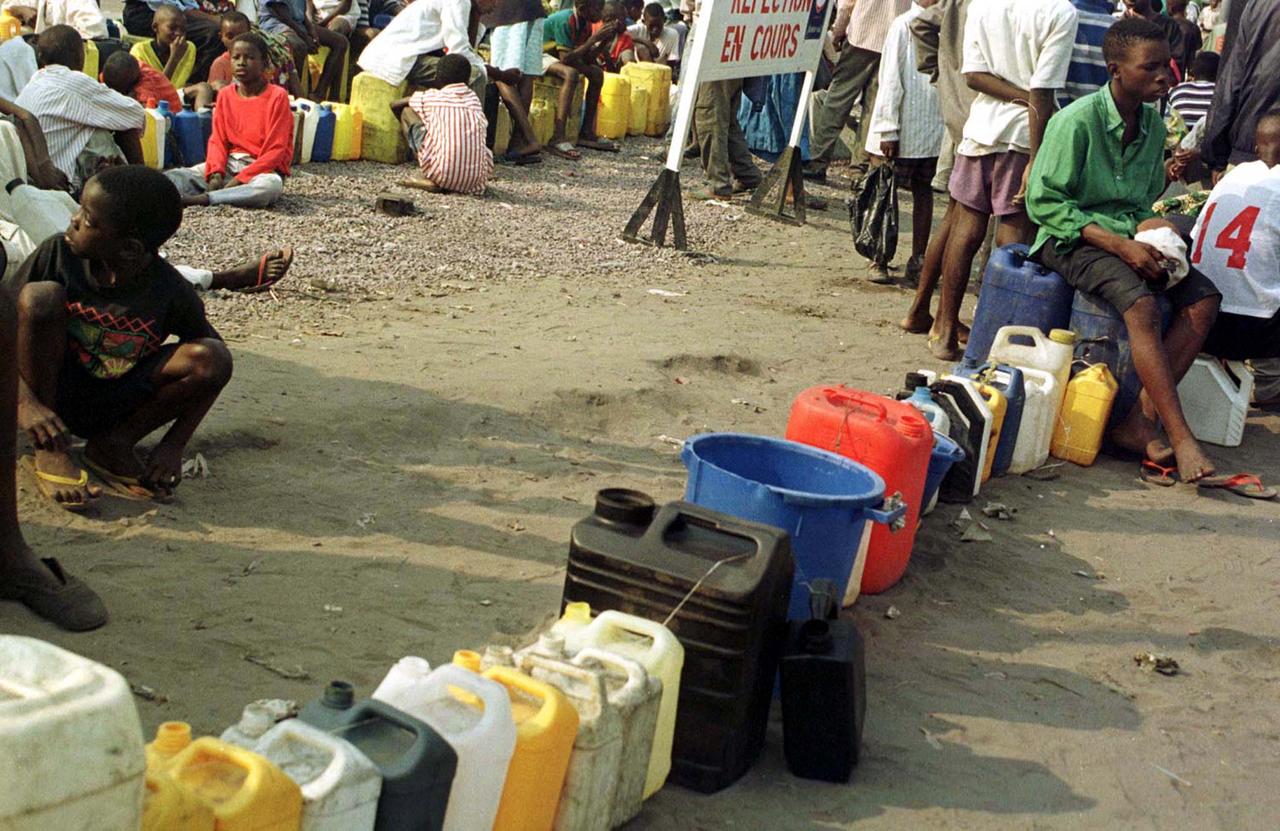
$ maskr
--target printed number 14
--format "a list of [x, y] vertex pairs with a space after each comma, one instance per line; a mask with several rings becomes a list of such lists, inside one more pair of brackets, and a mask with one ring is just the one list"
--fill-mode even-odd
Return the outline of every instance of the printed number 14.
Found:
[[[1245, 269], [1247, 253], [1251, 244], [1250, 238], [1261, 208], [1250, 206], [1245, 208], [1224, 227], [1215, 240], [1215, 247], [1232, 252], [1226, 262], [1227, 267], [1235, 269]], [[1201, 228], [1201, 232], [1190, 263], [1197, 264], [1201, 261], [1203, 247], [1217, 204], [1208, 206]]]

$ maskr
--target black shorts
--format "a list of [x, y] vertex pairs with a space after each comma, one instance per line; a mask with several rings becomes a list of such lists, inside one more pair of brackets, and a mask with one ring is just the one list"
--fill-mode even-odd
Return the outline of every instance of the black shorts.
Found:
[[1209, 279], [1192, 267], [1188, 275], [1171, 288], [1164, 291], [1147, 283], [1120, 258], [1094, 246], [1082, 243], [1065, 255], [1058, 253], [1051, 239], [1032, 257], [1040, 264], [1057, 273], [1073, 288], [1099, 297], [1122, 314], [1140, 299], [1162, 293], [1176, 309], [1186, 308], [1208, 297], [1221, 296], [1221, 293]]
[[91, 439], [114, 428], [130, 416], [155, 393], [154, 375], [157, 368], [170, 358], [177, 346], [168, 346], [141, 360], [126, 374], [118, 378], [106, 380], [94, 377], [79, 366], [72, 354], [68, 353], [59, 376], [54, 410], [72, 433], [86, 439]]
[[1280, 357], [1280, 312], [1269, 318], [1263, 318], [1220, 312], [1201, 351], [1222, 359], [1233, 360], [1265, 359]]

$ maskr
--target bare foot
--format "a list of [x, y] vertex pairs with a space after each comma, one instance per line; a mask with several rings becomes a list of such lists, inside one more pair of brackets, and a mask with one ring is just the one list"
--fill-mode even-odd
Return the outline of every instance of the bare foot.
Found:
[[931, 354], [936, 358], [945, 362], [954, 362], [960, 360], [963, 356], [963, 351], [959, 349], [956, 343], [945, 338], [931, 335], [928, 339], [928, 348]]
[[292, 263], [294, 252], [290, 246], [265, 254], [265, 264], [262, 258], [251, 260], [233, 268], [213, 275], [210, 288], [236, 291], [259, 290], [271, 287], [285, 277]]
[[1192, 483], [1211, 475], [1215, 472], [1215, 466], [1205, 454], [1194, 438], [1188, 438], [1174, 447], [1180, 479], [1185, 483]]
[[933, 325], [934, 321], [932, 315], [927, 312], [929, 311], [919, 312], [912, 310], [898, 324], [900, 328], [909, 333], [916, 334], [921, 334], [929, 332]]
[[[58, 482], [42, 479], [41, 490], [47, 494], [57, 503], [62, 506], [80, 508], [101, 495], [101, 488], [87, 482], [83, 485]], [[81, 478], [83, 471], [65, 451], [37, 450], [35, 452], [35, 468], [38, 477], [40, 473], [76, 482]]]
[[1122, 449], [1140, 455], [1149, 460], [1163, 466], [1169, 465], [1174, 459], [1174, 452], [1163, 439], [1157, 426], [1141, 412], [1140, 406], [1135, 405], [1134, 409], [1124, 422], [1110, 431], [1108, 438], [1113, 444]]
[[429, 179], [424, 177], [410, 177], [412, 178], [397, 182], [399, 186], [418, 189], [433, 193], [439, 193], [443, 192], [443, 188]]

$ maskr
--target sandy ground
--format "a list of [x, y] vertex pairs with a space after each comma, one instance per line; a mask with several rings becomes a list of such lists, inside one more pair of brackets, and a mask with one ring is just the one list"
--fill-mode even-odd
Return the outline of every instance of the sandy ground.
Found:
[[[137, 701], [145, 726], [186, 718], [201, 732], [221, 731], [255, 697], [312, 698], [328, 678], [348, 678], [367, 694], [392, 662], [409, 653], [444, 662], [455, 648], [520, 640], [556, 612], [569, 531], [601, 486], [637, 487], [664, 501], [681, 495], [684, 471], [667, 437], [727, 429], [781, 435], [793, 395], [814, 383], [841, 382], [884, 393], [898, 387], [905, 371], [931, 365], [921, 337], [902, 335], [894, 324], [908, 304], [905, 290], [859, 284], [839, 188], [819, 189], [835, 206], [801, 230], [747, 215], [740, 206], [688, 206], [694, 257], [626, 245], [615, 237], [659, 165], [657, 142], [631, 142], [626, 155], [501, 172], [487, 199], [414, 195], [424, 215], [392, 221], [373, 214], [371, 198], [407, 171], [362, 164], [306, 168], [293, 178], [282, 206], [271, 214], [194, 210], [169, 250], [173, 259], [221, 265], [277, 244], [298, 246], [294, 277], [273, 296], [208, 298], [212, 316], [233, 344], [237, 375], [188, 451], [206, 459], [209, 477], [186, 482], [173, 506], [104, 501], [97, 516], [75, 517], [48, 506], [24, 477], [21, 512], [32, 543], [93, 583], [112, 609], [112, 624], [87, 636], [62, 634], [11, 603], [0, 606], [0, 629], [45, 638], [107, 663], [156, 694]], [[670, 786], [649, 802], [633, 828], [1078, 828], [1275, 828], [1280, 737], [1280, 551], [1276, 504], [1139, 484], [1134, 464], [1105, 460], [1089, 470], [1068, 466], [1050, 483], [1012, 477], [993, 482], [982, 495], [1017, 509], [1013, 522], [991, 522], [992, 543], [961, 543], [953, 525], [960, 508], [944, 505], [924, 524], [905, 580], [852, 610], [868, 639], [868, 715], [864, 760], [847, 787], [803, 782], [786, 774], [776, 722], [762, 760], [737, 786], [709, 798]], [[1280, 418], [1253, 413], [1242, 448], [1213, 450], [1222, 466], [1280, 478]], [[1135, 667], [1140, 650], [1174, 656], [1183, 673], [1167, 678]]]

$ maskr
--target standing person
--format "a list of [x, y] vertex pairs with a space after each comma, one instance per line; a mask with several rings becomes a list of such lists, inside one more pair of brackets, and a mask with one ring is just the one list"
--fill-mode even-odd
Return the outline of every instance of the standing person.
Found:
[[225, 49], [219, 36], [219, 15], [236, 4], [227, 0], [126, 0], [124, 6], [123, 21], [129, 34], [142, 37], [151, 37], [154, 12], [164, 5], [175, 7], [186, 19], [186, 38], [196, 46], [196, 60], [190, 76], [190, 82], [195, 83], [206, 81], [210, 65]]
[[1209, 4], [1201, 10], [1196, 21], [1201, 33], [1203, 42], [1207, 44], [1207, 48], [1213, 49], [1214, 30], [1219, 21], [1219, 8], [1222, 0], [1209, 0]]
[[[1155, 219], [1150, 206], [1165, 188], [1164, 145], [1166, 130], [1154, 104], [1167, 94], [1170, 86], [1169, 47], [1162, 29], [1143, 19], [1123, 19], [1110, 28], [1104, 48], [1112, 78], [1109, 86], [1072, 104], [1050, 121], [1028, 185], [1027, 211], [1040, 228], [1030, 253], [1040, 264], [1056, 272], [1076, 290], [1097, 295], [1123, 317], [1142, 391], [1130, 413], [1117, 413], [1120, 423], [1108, 436], [1121, 449], [1145, 456], [1144, 470], [1158, 467], [1162, 484], [1168, 482], [1172, 462], [1183, 482], [1194, 482], [1214, 473], [1214, 466], [1190, 432], [1178, 397], [1177, 384], [1197, 356], [1217, 315], [1221, 294], [1195, 267], [1171, 289], [1158, 250], [1134, 239], [1136, 232], [1159, 226], [1172, 227], [1166, 220]], [[1163, 294], [1173, 305], [1176, 314], [1168, 332], [1162, 336], [1157, 293]], [[1167, 433], [1168, 443], [1160, 436], [1157, 420]]]
[[911, 0], [838, 0], [836, 15], [831, 27], [834, 46], [840, 50], [823, 108], [827, 117], [816, 122], [819, 126], [811, 146], [812, 157], [803, 170], [806, 178], [823, 182], [837, 141], [855, 103], [861, 98], [861, 112], [856, 145], [853, 149], [855, 173], [866, 171], [868, 160], [865, 149], [867, 126], [874, 108], [880, 58], [890, 24], [910, 7]]
[[[912, 253], [906, 267], [907, 282], [918, 281], [932, 224], [933, 194], [931, 183], [935, 173], [944, 130], [937, 92], [926, 75], [918, 71], [915, 50], [909, 26], [934, 0], [917, 0], [908, 11], [893, 21], [888, 30], [880, 65], [875, 109], [869, 116], [866, 150], [876, 164], [891, 164], [899, 186], [909, 186], [913, 200]], [[887, 270], [888, 263], [875, 261], [868, 266], [868, 281], [887, 285], [893, 281]]]
[[1185, 75], [1185, 65], [1181, 61], [1185, 54], [1184, 36], [1181, 26], [1169, 16], [1157, 11], [1153, 0], [1123, 0], [1125, 17], [1146, 19], [1159, 27], [1164, 33], [1169, 43], [1172, 58], [1177, 66], [1179, 75]]
[[1211, 52], [1201, 52], [1192, 62], [1188, 69], [1187, 80], [1172, 89], [1169, 99], [1169, 106], [1181, 116], [1188, 130], [1195, 128], [1208, 112], [1214, 97], [1220, 56]]
[[[497, 0], [492, 11], [481, 18], [481, 22], [492, 28], [490, 39], [490, 64], [503, 73], [518, 72], [518, 81], [514, 86], [514, 93], [526, 124], [532, 103], [535, 79], [544, 76], [543, 57], [545, 16], [540, 0]], [[531, 156], [539, 154], [542, 149], [536, 140], [525, 135], [522, 128], [517, 145], [511, 151], [517, 156]]]
[[[959, 360], [967, 332], [958, 317], [975, 255], [983, 242], [991, 217], [999, 219], [995, 242], [999, 247], [1028, 239], [1031, 228], [1023, 208], [1026, 177], [1055, 106], [1055, 94], [1065, 83], [1076, 36], [1077, 10], [1066, 0], [1050, 0], [1030, 4], [1015, 0], [974, 0], [966, 21], [963, 71], [970, 87], [979, 92], [967, 119], [949, 185], [953, 212], [940, 264], [941, 288], [938, 312], [929, 333], [928, 346], [933, 356], [946, 361]], [[919, 293], [910, 313], [917, 316], [922, 310]], [[922, 276], [921, 293], [928, 282]]]
[[[433, 86], [437, 65], [446, 52], [466, 57], [472, 68], [470, 86], [479, 99], [483, 100], [487, 73], [485, 65], [473, 48], [469, 34], [469, 25], [473, 4], [471, 0], [416, 0], [392, 19], [386, 28], [374, 38], [359, 56], [357, 63], [364, 70], [395, 87], [406, 82], [411, 89], [425, 89]], [[494, 8], [495, 0], [473, 0], [476, 9], [482, 17]]]
[[1110, 0], [1070, 0], [1077, 11], [1078, 23], [1075, 44], [1065, 86], [1058, 96], [1059, 107], [1064, 107], [1076, 100], [1094, 92], [1107, 84], [1110, 78], [1102, 51], [1102, 46], [1106, 33], [1115, 20], [1111, 13], [1114, 5]]
[[317, 25], [318, 13], [312, 0], [259, 0], [258, 16], [260, 29], [268, 33], [284, 36], [292, 52], [294, 63], [300, 73], [306, 73], [308, 55], [318, 53], [321, 47], [328, 47], [329, 51], [312, 95], [317, 101], [336, 100], [341, 89], [341, 77], [349, 45], [347, 37], [338, 31]]
[[1194, 57], [1199, 53], [1203, 46], [1203, 40], [1198, 27], [1188, 16], [1188, 0], [1165, 0], [1168, 15], [1178, 26], [1182, 35], [1181, 52], [1174, 55], [1174, 59], [1182, 69], [1184, 79]]

